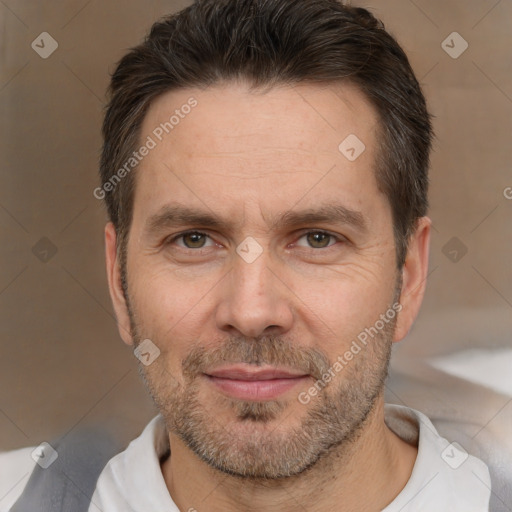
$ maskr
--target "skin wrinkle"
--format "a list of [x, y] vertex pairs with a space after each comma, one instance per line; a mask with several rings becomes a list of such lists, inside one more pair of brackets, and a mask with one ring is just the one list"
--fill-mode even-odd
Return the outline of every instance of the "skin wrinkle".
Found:
[[[314, 169], [309, 170], [286, 170], [275, 166], [273, 159], [263, 163], [264, 167], [267, 170], [261, 174], [248, 175], [243, 173], [238, 174], [206, 171], [197, 171], [187, 172], [187, 176], [195, 175], [198, 176], [204, 175], [209, 177], [212, 176], [217, 176], [231, 179], [233, 178], [243, 180], [263, 180], [268, 179], [268, 175], [270, 171], [273, 175], [281, 175], [285, 176], [299, 174], [310, 175], [314, 180], [325, 175], [328, 169], [315, 171]], [[244, 168], [246, 164], [251, 162], [251, 159], [240, 159], [233, 159], [238, 163], [240, 168]], [[218, 155], [217, 157], [209, 155], [213, 160], [217, 159], [220, 160], [229, 155]], [[180, 178], [184, 177], [180, 173], [176, 173]], [[304, 152], [305, 155], [310, 152]], [[284, 155], [286, 152], [282, 151]], [[194, 155], [198, 157], [201, 155]]]
[[[260, 216], [264, 221], [267, 227], [261, 229], [261, 234], [267, 235], [271, 231], [285, 232], [291, 228], [298, 230], [308, 225], [325, 225], [327, 230], [331, 231], [330, 225], [336, 230], [343, 230], [349, 234], [337, 235], [346, 243], [352, 246], [360, 245], [364, 239], [368, 237], [368, 219], [359, 211], [351, 210], [336, 204], [325, 204], [320, 208], [301, 211], [288, 210], [280, 212], [276, 215], [265, 215], [260, 207]], [[160, 240], [162, 232], [175, 228], [177, 229], [189, 225], [197, 226], [199, 230], [210, 233], [215, 232], [210, 237], [211, 242], [220, 243], [229, 244], [228, 238], [220, 235], [220, 231], [226, 233], [232, 238], [243, 224], [216, 215], [212, 212], [194, 209], [181, 205], [164, 205], [157, 213], [152, 215], [145, 223], [144, 233], [148, 241], [153, 245], [152, 240], [157, 238], [159, 245], [166, 240]], [[144, 240], [139, 239], [144, 246]]]
[[[397, 495], [410, 475], [416, 452], [387, 429], [383, 420], [383, 390], [392, 342], [401, 339], [415, 315], [416, 299], [404, 302], [402, 310], [306, 405], [298, 402], [298, 393], [309, 389], [346, 352], [357, 335], [378, 320], [417, 281], [413, 266], [404, 291], [399, 285], [390, 205], [377, 187], [373, 173], [375, 112], [354, 88], [344, 90], [358, 116], [345, 115], [344, 105], [325, 89], [305, 88], [308, 98], [335, 112], [346, 125], [341, 133], [358, 133], [368, 148], [355, 162], [349, 162], [337, 150], [341, 139], [300, 97], [276, 90], [247, 104], [245, 89], [233, 86], [228, 95], [184, 90], [161, 96], [146, 114], [142, 136], [192, 93], [199, 101], [193, 115], [150, 153], [141, 164], [135, 196], [132, 232], [128, 245], [126, 302], [117, 301], [116, 310], [132, 336], [124, 341], [136, 346], [147, 337], [160, 348], [160, 356], [148, 367], [139, 364], [139, 371], [168, 428], [172, 456], [161, 465], [165, 481], [175, 504], [184, 511], [208, 496], [208, 511], [256, 510], [295, 511], [298, 501], [310, 512], [335, 510], [341, 499], [348, 510], [381, 509]], [[211, 367], [223, 362], [284, 364], [309, 373], [308, 382], [272, 401], [235, 400], [215, 390], [203, 374]], [[170, 228], [151, 240], [141, 235], [145, 221], [163, 205], [173, 202], [218, 213], [236, 223], [218, 232], [219, 247], [213, 246], [195, 259], [172, 245], [160, 246], [160, 240], [195, 226]], [[311, 224], [299, 226], [301, 232], [320, 230], [347, 235], [352, 243], [334, 245], [327, 251], [285, 245], [297, 241], [290, 227], [273, 230], [267, 222], [288, 210], [298, 212], [334, 201], [365, 214], [368, 234], [350, 237], [346, 228]], [[248, 133], [263, 150], [244, 160], [244, 165], [230, 155], [244, 137], [218, 137], [216, 133]], [[248, 235], [256, 239], [264, 251], [253, 263], [246, 263], [234, 250]], [[313, 170], [328, 156], [337, 166], [328, 174]], [[282, 151], [297, 144], [310, 149], [299, 153]], [[157, 161], [179, 171], [179, 180]], [[373, 482], [371, 490], [361, 484], [367, 477]], [[268, 153], [274, 154], [274, 165], [267, 167]], [[288, 127], [303, 126], [300, 135]], [[192, 150], [199, 145], [204, 159]], [[294, 168], [291, 174], [273, 171]], [[256, 174], [248, 188], [242, 184]], [[215, 242], [215, 230], [205, 229], [210, 234]]]
[[[237, 176], [232, 176], [228, 174], [220, 173], [206, 173], [210, 176], [216, 176], [226, 178], [234, 178], [238, 179], [242, 181], [253, 181], [267, 178], [265, 174], [252, 176], [245, 176], [241, 175]], [[295, 175], [299, 173], [298, 171], [284, 171], [280, 170], [282, 171], [277, 171], [273, 174], [286, 175]], [[309, 174], [309, 171], [302, 171], [303, 174]]]

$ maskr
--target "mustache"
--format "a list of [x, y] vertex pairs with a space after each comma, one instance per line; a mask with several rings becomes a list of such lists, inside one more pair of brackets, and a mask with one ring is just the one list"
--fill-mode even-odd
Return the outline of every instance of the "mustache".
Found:
[[314, 348], [307, 348], [298, 346], [280, 337], [264, 335], [257, 338], [231, 337], [215, 348], [208, 348], [204, 346], [197, 346], [181, 361], [184, 377], [192, 378], [222, 364], [237, 364], [244, 363], [259, 366], [267, 365], [276, 366], [283, 366], [309, 374], [318, 380], [327, 372], [331, 365], [326, 355], [322, 352]]

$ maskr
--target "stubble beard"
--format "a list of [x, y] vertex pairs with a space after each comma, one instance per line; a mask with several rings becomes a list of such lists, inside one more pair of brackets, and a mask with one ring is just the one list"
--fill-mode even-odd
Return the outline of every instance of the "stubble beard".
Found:
[[[394, 326], [394, 321], [376, 335], [306, 406], [291, 400], [254, 401], [231, 399], [220, 395], [205, 397], [202, 369], [212, 368], [212, 363], [219, 362], [283, 365], [306, 371], [313, 376], [311, 386], [331, 367], [326, 357], [318, 351], [300, 348], [277, 337], [262, 336], [256, 340], [241, 338], [231, 338], [220, 347], [213, 350], [197, 346], [182, 362], [184, 384], [179, 383], [165, 368], [165, 357], [160, 357], [149, 368], [139, 364], [139, 371], [148, 390], [165, 421], [167, 429], [179, 437], [200, 459], [221, 472], [246, 479], [259, 480], [279, 479], [301, 474], [313, 467], [336, 448], [350, 447], [358, 438], [381, 395], [388, 370]], [[285, 426], [290, 417], [297, 423], [292, 414], [298, 407], [301, 417], [298, 426]], [[215, 411], [222, 411], [224, 419], [228, 413], [231, 420], [222, 423]], [[165, 345], [153, 340], [159, 347]], [[142, 339], [137, 336], [137, 344]]]
[[[298, 426], [286, 428], [287, 409], [293, 405], [283, 400], [261, 401], [237, 400], [219, 396], [217, 401], [234, 416], [231, 421], [221, 425], [214, 411], [209, 412], [201, 400], [200, 378], [204, 370], [225, 362], [263, 365], [286, 366], [304, 371], [312, 376], [312, 382], [321, 381], [322, 377], [333, 365], [323, 352], [309, 348], [302, 348], [279, 337], [265, 336], [250, 340], [244, 337], [232, 337], [214, 349], [197, 346], [182, 362], [183, 385], [165, 367], [167, 347], [172, 347], [172, 343], [153, 339], [154, 343], [163, 349], [161, 357], [147, 367], [139, 363], [139, 372], [152, 398], [163, 417], [168, 430], [180, 438], [190, 450], [211, 467], [224, 473], [248, 480], [265, 482], [301, 475], [329, 456], [337, 448], [346, 448], [346, 454], [360, 436], [382, 393], [388, 372], [393, 336], [397, 320], [396, 316], [379, 331], [324, 389], [306, 405], [301, 405], [305, 410]], [[122, 272], [122, 281], [135, 347], [143, 340], [128, 296], [126, 272]], [[399, 299], [402, 285], [400, 274], [395, 285], [394, 304]]]

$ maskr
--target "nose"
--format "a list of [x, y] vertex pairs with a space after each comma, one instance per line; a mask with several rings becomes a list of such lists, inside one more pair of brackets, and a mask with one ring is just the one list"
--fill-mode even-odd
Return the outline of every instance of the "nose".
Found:
[[235, 256], [233, 267], [223, 281], [219, 291], [221, 295], [216, 312], [216, 322], [218, 329], [232, 333], [236, 331], [244, 336], [253, 338], [266, 334], [280, 335], [286, 332], [291, 328], [293, 321], [293, 310], [290, 298], [292, 294], [277, 270], [271, 269], [268, 255], [265, 251], [254, 261], [249, 263], [239, 256]]

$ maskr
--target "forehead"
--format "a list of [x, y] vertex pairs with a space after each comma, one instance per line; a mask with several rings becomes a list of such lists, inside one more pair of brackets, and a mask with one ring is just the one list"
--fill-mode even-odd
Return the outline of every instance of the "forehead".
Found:
[[277, 87], [265, 92], [251, 91], [246, 84], [227, 83], [204, 89], [183, 89], [165, 93], [153, 102], [143, 122], [140, 139], [141, 143], [151, 139], [153, 147], [137, 166], [134, 217], [147, 217], [166, 204], [174, 202], [192, 204], [215, 211], [224, 210], [226, 214], [237, 215], [252, 204], [264, 216], [287, 210], [300, 203], [305, 207], [313, 207], [320, 201], [338, 202], [354, 210], [364, 207], [375, 211], [384, 198], [379, 197], [374, 172], [377, 124], [377, 113], [364, 96], [355, 86], [348, 84], [333, 86], [307, 85]]
[[[367, 139], [368, 146], [373, 146], [373, 132], [377, 122], [375, 110], [356, 86], [350, 84], [336, 85], [313, 85], [279, 86], [264, 92], [260, 90], [251, 91], [246, 83], [228, 83], [203, 89], [182, 89], [165, 93], [153, 101], [143, 122], [142, 136], [155, 132], [161, 124], [173, 119], [174, 125], [169, 133], [162, 133], [163, 138], [176, 141], [176, 156], [199, 156], [207, 152], [230, 153], [234, 150], [256, 151], [273, 147], [307, 151], [320, 150], [332, 151], [348, 135], [347, 131], [351, 129], [354, 134]], [[197, 102], [195, 107], [187, 108], [192, 101]]]

